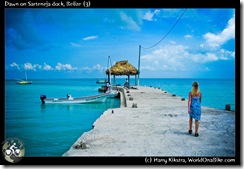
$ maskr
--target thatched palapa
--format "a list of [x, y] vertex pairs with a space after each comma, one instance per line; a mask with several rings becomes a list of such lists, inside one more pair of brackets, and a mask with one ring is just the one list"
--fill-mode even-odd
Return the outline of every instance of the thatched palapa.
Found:
[[[138, 70], [133, 66], [130, 64], [129, 64], [127, 60], [123, 60], [125, 61], [120, 61], [116, 62], [116, 64], [110, 68], [111, 74], [112, 75], [118, 76], [125, 75], [129, 76], [130, 75], [136, 75], [138, 74]], [[109, 69], [107, 69], [106, 72], [106, 74], [109, 74]]]
[[124, 61], [120, 61], [116, 62], [116, 64], [110, 68], [106, 70], [106, 74], [108, 75], [108, 80], [109, 82], [111, 78], [110, 75], [113, 75], [114, 77], [114, 84], [116, 84], [115, 76], [120, 76], [124, 75], [128, 76], [128, 81], [130, 85], [130, 75], [135, 75], [135, 79], [136, 77], [137, 76], [139, 72], [135, 67], [130, 64], [129, 64], [127, 60], [122, 60]]

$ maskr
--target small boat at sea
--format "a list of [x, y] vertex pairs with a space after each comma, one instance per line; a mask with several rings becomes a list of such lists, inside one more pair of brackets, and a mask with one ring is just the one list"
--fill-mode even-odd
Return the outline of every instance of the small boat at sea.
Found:
[[97, 80], [96, 83], [99, 84], [106, 84], [106, 80], [104, 80], [100, 79], [102, 80]]
[[110, 93], [105, 93], [101, 94], [92, 96], [88, 96], [76, 98], [71, 96], [71, 94], [67, 94], [66, 96], [68, 97], [64, 98], [47, 98], [46, 95], [40, 95], [40, 97], [42, 104], [78, 104], [91, 103], [95, 103], [104, 102], [108, 96], [109, 97], [110, 97]]
[[17, 84], [32, 84], [32, 81], [28, 81], [26, 71], [25, 74], [26, 80], [19, 80], [18, 79]]
[[17, 81], [17, 84], [32, 84], [32, 81], [20, 80], [21, 81]]

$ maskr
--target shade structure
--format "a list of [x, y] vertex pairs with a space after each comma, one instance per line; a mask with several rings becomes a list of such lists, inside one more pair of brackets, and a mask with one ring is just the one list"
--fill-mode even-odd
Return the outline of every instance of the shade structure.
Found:
[[116, 64], [110, 68], [106, 70], [106, 74], [109, 74], [110, 73], [109, 70], [111, 71], [111, 75], [120, 76], [125, 75], [129, 76], [130, 75], [136, 75], [138, 74], [138, 70], [133, 66], [129, 63], [128, 64], [128, 60], [123, 60], [125, 61], [120, 61], [116, 62]]
[[109, 83], [111, 79], [110, 75], [113, 75], [114, 77], [114, 86], [116, 83], [115, 76], [121, 76], [125, 75], [128, 76], [128, 83], [129, 81], [128, 85], [130, 85], [130, 77], [131, 75], [135, 75], [135, 79], [137, 77], [138, 73], [139, 73], [137, 69], [129, 63], [128, 64], [128, 60], [122, 60], [124, 61], [119, 61], [113, 66], [106, 70], [106, 73], [108, 76]]

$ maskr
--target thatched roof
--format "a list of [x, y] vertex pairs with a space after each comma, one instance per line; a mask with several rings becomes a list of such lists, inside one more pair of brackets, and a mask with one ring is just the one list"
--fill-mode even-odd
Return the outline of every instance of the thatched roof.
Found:
[[[129, 64], [127, 60], [123, 60], [125, 61], [120, 61], [116, 62], [116, 64], [115, 65], [111, 67], [111, 75], [118, 75], [116, 76], [125, 75], [134, 75], [138, 74], [138, 70], [133, 66], [130, 64]], [[106, 74], [109, 74], [109, 69], [107, 69], [106, 72]]]

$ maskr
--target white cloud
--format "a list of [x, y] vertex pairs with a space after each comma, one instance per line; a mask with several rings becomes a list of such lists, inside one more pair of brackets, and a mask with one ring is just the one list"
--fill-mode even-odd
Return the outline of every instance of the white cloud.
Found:
[[31, 63], [25, 63], [24, 65], [24, 69], [27, 70], [33, 70], [34, 68]]
[[215, 53], [208, 53], [204, 54], [193, 54], [191, 57], [193, 62], [199, 63], [203, 63], [215, 61], [219, 60], [219, 59]]
[[143, 17], [144, 20], [151, 21], [155, 20], [157, 19], [153, 19], [156, 14], [160, 12], [161, 11], [157, 9], [152, 12], [150, 11], [146, 12], [144, 16]]
[[193, 38], [193, 36], [188, 34], [188, 35], [183, 36], [187, 39], [189, 39]]
[[78, 70], [83, 71], [87, 71], [88, 72], [97, 71], [101, 72], [101, 73], [105, 71], [105, 68], [100, 65], [101, 64], [97, 64], [95, 65], [90, 67], [86, 66], [83, 67]]
[[121, 26], [122, 29], [126, 29], [140, 31], [141, 28], [139, 26], [133, 19], [132, 17], [127, 16], [124, 12], [120, 12], [120, 16], [121, 20], [125, 22], [126, 26], [124, 27], [125, 26]]
[[78, 70], [85, 71], [91, 71], [91, 68], [90, 68], [86, 66], [83, 67]]
[[18, 69], [19, 71], [20, 69], [19, 65], [14, 62], [11, 64], [10, 65], [10, 66]]
[[[52, 66], [47, 64], [44, 62], [43, 66], [38, 64], [34, 64], [27, 62], [28, 63], [24, 63], [24, 65], [20, 66], [23, 68], [26, 70], [31, 70], [35, 71], [39, 70], [50, 71], [56, 70], [61, 71], [72, 71], [76, 70], [83, 71], [91, 72], [94, 71], [98, 71], [102, 73], [104, 73], [106, 68], [101, 66], [100, 64], [96, 64], [96, 65], [90, 67], [86, 66], [83, 67], [78, 69], [79, 68], [74, 67], [70, 64], [63, 64], [59, 62], [55, 67], [56, 68], [52, 68]], [[13, 62], [10, 66], [11, 67], [18, 68], [16, 69], [20, 70], [20, 67], [17, 63]]]
[[55, 66], [56, 70], [62, 71], [60, 70], [69, 70], [69, 71], [73, 70], [77, 70], [78, 69], [73, 67], [69, 64], [63, 64], [59, 63]]
[[196, 49], [193, 46], [192, 48], [188, 46], [182, 45], [178, 45], [170, 44], [165, 46], [164, 46], [152, 51], [151, 52], [141, 56], [141, 69], [144, 70], [148, 70], [155, 71], [153, 70], [158, 70], [185, 71], [189, 71], [194, 67], [198, 69], [199, 70], [205, 71], [209, 71], [209, 69], [205, 67], [203, 67], [205, 63], [211, 62], [215, 62], [221, 60], [230, 60], [234, 58], [235, 56], [235, 52], [230, 51], [223, 49], [204, 51], [200, 51]]
[[47, 63], [44, 63], [43, 70], [48, 70], [46, 71], [51, 70], [52, 70], [52, 67], [51, 66], [46, 64]]
[[153, 51], [149, 54], [143, 55], [141, 58], [144, 65], [148, 65], [141, 68], [143, 69], [152, 70], [185, 70], [186, 68], [184, 64], [181, 64], [186, 60], [188, 59], [189, 61], [189, 52], [187, 51], [188, 47], [189, 46], [179, 45], [167, 45], [165, 46], [160, 48]]
[[235, 52], [229, 51], [224, 49], [220, 49], [222, 50], [219, 50], [219, 56], [221, 60], [229, 60], [231, 58], [235, 58]]
[[41, 69], [42, 67], [42, 66], [38, 64], [33, 64], [28, 62], [24, 64], [24, 69], [27, 70], [31, 70], [36, 71], [37, 69]]
[[[83, 38], [84, 42], [85, 41], [96, 39], [99, 37], [97, 36], [91, 36]], [[75, 45], [77, 45], [76, 43]]]
[[96, 65], [92, 67], [92, 70], [97, 70], [101, 72], [105, 70], [104, 69], [100, 64], [96, 64]]
[[234, 58], [235, 58], [235, 52], [236, 51], [232, 52], [231, 56]]
[[236, 38], [235, 37], [235, 17], [231, 18], [228, 22], [228, 24], [224, 30], [218, 34], [210, 33], [211, 32], [206, 33], [203, 37], [207, 40], [206, 41], [210, 46], [214, 47], [218, 47], [223, 44], [227, 42], [228, 40]]

